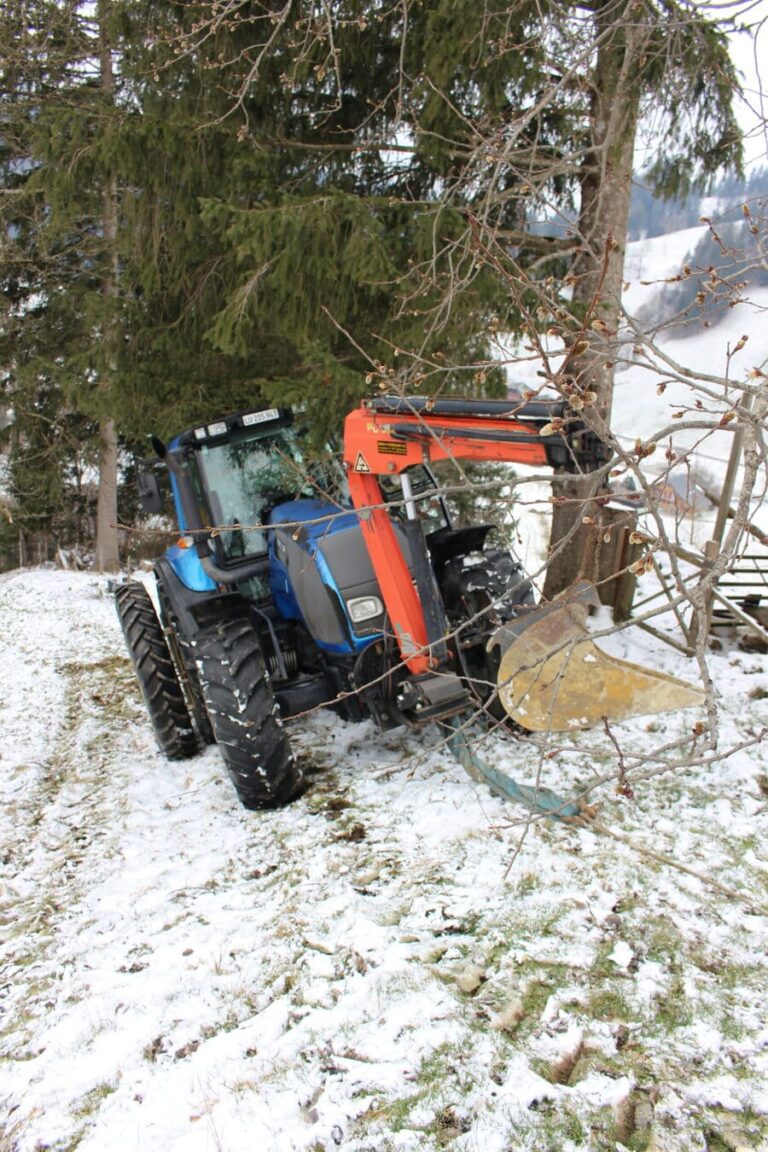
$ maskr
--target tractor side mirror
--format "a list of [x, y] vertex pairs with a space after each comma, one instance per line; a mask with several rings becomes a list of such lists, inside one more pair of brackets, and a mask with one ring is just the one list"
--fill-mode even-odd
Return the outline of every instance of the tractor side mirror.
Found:
[[138, 481], [138, 490], [140, 506], [145, 514], [158, 514], [162, 512], [163, 506], [162, 495], [158, 478], [154, 472], [140, 470], [137, 477]]

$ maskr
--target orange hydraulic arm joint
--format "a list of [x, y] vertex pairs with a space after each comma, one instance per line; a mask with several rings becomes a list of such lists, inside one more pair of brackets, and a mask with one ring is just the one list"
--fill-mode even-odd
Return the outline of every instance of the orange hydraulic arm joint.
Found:
[[345, 418], [344, 457], [353, 505], [360, 515], [361, 528], [403, 660], [415, 676], [437, 671], [447, 663], [446, 621], [407, 475], [402, 476], [406, 534], [414, 567], [412, 575], [389, 516], [377, 476], [404, 474], [409, 467], [449, 459], [481, 460], [547, 466], [575, 472], [594, 468], [607, 458], [605, 447], [583, 424], [567, 414], [563, 401], [515, 401], [385, 396], [366, 400]]

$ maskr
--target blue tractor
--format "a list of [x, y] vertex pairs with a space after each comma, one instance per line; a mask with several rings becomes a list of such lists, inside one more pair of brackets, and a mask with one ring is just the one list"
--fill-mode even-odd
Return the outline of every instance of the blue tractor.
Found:
[[[303, 791], [304, 781], [282, 721], [325, 705], [351, 721], [371, 717], [381, 727], [449, 720], [479, 706], [500, 719], [513, 712], [508, 689], [498, 691], [499, 668], [519, 646], [520, 622], [537, 620], [531, 584], [508, 550], [488, 546], [489, 524], [455, 527], [430, 467], [431, 461], [453, 457], [535, 462], [573, 470], [593, 467], [605, 460], [605, 447], [560, 403], [381, 397], [367, 401], [347, 417], [343, 453], [309, 461], [301, 418], [288, 409], [265, 407], [190, 428], [166, 445], [153, 439], [157, 457], [139, 473], [140, 500], [147, 513], [163, 508], [161, 478], [169, 479], [180, 537], [153, 565], [159, 614], [142, 582], [121, 583], [115, 592], [117, 612], [160, 749], [170, 760], [194, 756], [202, 743], [217, 743], [242, 805], [250, 809], [283, 806]], [[514, 720], [531, 728], [532, 694], [529, 690]]]

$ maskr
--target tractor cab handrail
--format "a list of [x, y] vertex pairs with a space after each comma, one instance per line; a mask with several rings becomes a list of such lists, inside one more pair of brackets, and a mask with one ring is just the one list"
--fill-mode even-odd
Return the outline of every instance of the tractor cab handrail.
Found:
[[226, 568], [219, 566], [210, 554], [202, 554], [198, 548], [198, 555], [202, 568], [207, 575], [216, 582], [222, 584], [234, 584], [250, 579], [255, 576], [267, 573], [269, 569], [269, 556], [263, 555], [232, 568]]

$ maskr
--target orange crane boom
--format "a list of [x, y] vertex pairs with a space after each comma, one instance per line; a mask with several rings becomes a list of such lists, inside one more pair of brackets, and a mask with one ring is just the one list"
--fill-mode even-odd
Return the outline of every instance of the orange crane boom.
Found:
[[571, 471], [586, 470], [607, 458], [604, 446], [559, 401], [487, 400], [387, 396], [366, 400], [346, 417], [344, 433], [344, 461], [353, 505], [359, 514], [363, 534], [403, 660], [414, 675], [439, 668], [446, 658], [445, 622], [407, 478], [403, 476], [407, 536], [411, 547], [415, 581], [390, 520], [378, 477], [404, 474], [411, 466], [455, 459], [560, 467]]

